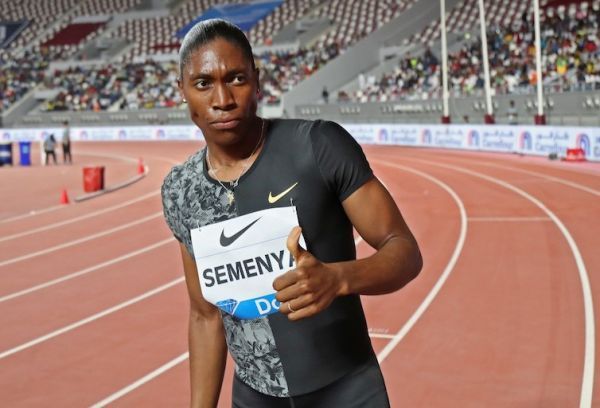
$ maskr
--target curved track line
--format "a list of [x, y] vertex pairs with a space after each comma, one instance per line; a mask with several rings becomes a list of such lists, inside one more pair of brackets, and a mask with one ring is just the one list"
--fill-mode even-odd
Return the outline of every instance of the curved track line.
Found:
[[461, 167], [433, 162], [427, 160], [413, 159], [409, 159], [415, 161], [450, 169], [480, 178], [501, 186], [520, 195], [534, 204], [549, 216], [562, 233], [570, 248], [576, 263], [580, 279], [582, 290], [584, 307], [585, 325], [585, 346], [584, 365], [580, 401], [580, 408], [584, 408], [591, 407], [593, 394], [595, 355], [595, 323], [592, 293], [588, 275], [583, 259], [576, 243], [569, 231], [558, 217], [539, 200], [533, 196], [513, 185], [502, 180], [486, 175], [475, 172]]
[[109, 207], [70, 219], [45, 226], [7, 236], [0, 238], [0, 242], [2, 242], [36, 233], [45, 231], [65, 225], [80, 221], [89, 218], [122, 208], [144, 200], [160, 193], [160, 191], [155, 191], [125, 202]]
[[416, 310], [398, 332], [394, 335], [392, 339], [377, 356], [379, 363], [383, 362], [410, 330], [427, 309], [439, 292], [451, 273], [459, 257], [465, 242], [467, 231], [467, 215], [464, 205], [462, 201], [454, 190], [442, 181], [426, 173], [404, 166], [377, 159], [372, 161], [391, 167], [407, 171], [427, 179], [439, 186], [451, 196], [457, 205], [460, 213], [460, 233], [453, 253], [449, 261], [441, 275], [423, 301]]
[[[67, 208], [63, 205], [59, 205], [57, 206], [49, 207], [44, 209], [38, 210], [33, 210], [28, 213], [0, 220], [0, 223], [5, 223], [19, 220], [25, 218], [56, 210], [62, 208]], [[138, 163], [135, 159], [127, 156], [123, 156], [106, 154], [90, 153], [82, 152], [78, 152], [78, 155], [88, 156], [105, 157], [112, 158], [129, 162]]]
[[3, 296], [0, 296], [0, 303], [26, 295], [51, 286], [55, 285], [100, 269], [120, 262], [125, 260], [150, 251], [176, 240], [173, 238], [169, 238], [150, 245], [109, 260], [78, 271], [59, 278], [48, 281], [44, 283]]
[[42, 250], [18, 257], [8, 259], [4, 261], [0, 262], [0, 267], [8, 265], [39, 256], [62, 249], [85, 242], [104, 236], [108, 235], [113, 233], [148, 221], [163, 215], [161, 211], [148, 216], [144, 217], [132, 222], [94, 234], [75, 240], [71, 241]]
[[122, 309], [150, 297], [174, 286], [184, 281], [184, 277], [180, 277], [150, 291], [148, 291], [136, 297], [105, 310], [66, 326], [47, 334], [0, 353], [0, 360], [14, 354], [56, 337], [70, 331]]
[[569, 181], [565, 179], [558, 177], [547, 175], [533, 171], [492, 163], [483, 162], [478, 160], [467, 160], [471, 163], [484, 166], [498, 168], [515, 172], [518, 172], [535, 176], [551, 181], [552, 181], [592, 194], [596, 196], [600, 196], [600, 191], [594, 189], [574, 182]]

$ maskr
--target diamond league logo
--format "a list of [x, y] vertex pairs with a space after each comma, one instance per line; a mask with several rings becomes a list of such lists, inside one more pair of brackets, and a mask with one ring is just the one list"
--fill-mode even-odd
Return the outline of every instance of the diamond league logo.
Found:
[[421, 143], [424, 144], [431, 144], [432, 140], [431, 141], [432, 137], [431, 130], [426, 128], [427, 129], [423, 129], [421, 133]]
[[120, 129], [118, 133], [118, 139], [122, 140], [127, 139], [127, 134], [126, 130], [122, 129]]
[[591, 152], [591, 147], [590, 140], [588, 135], [584, 133], [581, 133], [576, 135], [576, 146], [580, 148], [584, 151], [585, 155], [588, 156]]
[[468, 142], [468, 146], [479, 147], [480, 143], [480, 139], [479, 134], [476, 130], [470, 130], [467, 136]]
[[389, 139], [388, 132], [386, 128], [380, 128], [378, 134], [378, 142], [381, 143], [387, 143]]
[[161, 140], [166, 138], [166, 135], [164, 129], [160, 128], [156, 130], [156, 139], [157, 139]]
[[522, 150], [526, 150], [528, 151], [532, 149], [532, 137], [531, 133], [527, 131], [523, 131], [519, 136], [519, 148]]
[[5, 140], [10, 140], [11, 136], [9, 132], [4, 132], [2, 136], [2, 139]]

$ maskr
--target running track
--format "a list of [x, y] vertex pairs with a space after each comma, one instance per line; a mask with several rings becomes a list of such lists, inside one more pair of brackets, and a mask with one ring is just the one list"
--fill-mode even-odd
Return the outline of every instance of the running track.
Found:
[[[425, 266], [419, 278], [399, 293], [363, 299], [374, 346], [380, 359], [394, 407], [579, 407], [600, 406], [596, 356], [600, 285], [600, 255], [597, 238], [600, 231], [600, 165], [555, 163], [539, 158], [392, 147], [366, 147], [366, 151], [377, 176], [387, 185], [421, 245]], [[200, 147], [198, 143], [168, 142], [160, 143], [87, 143], [74, 145], [74, 166], [0, 168], [0, 405], [8, 407], [49, 406], [186, 407], [189, 400], [186, 352], [187, 299], [177, 245], [162, 220], [159, 187], [168, 169]], [[99, 164], [107, 166], [107, 184], [114, 184], [134, 176], [140, 155], [149, 169], [148, 176], [127, 188], [76, 204], [57, 206], [61, 188], [67, 188], [71, 197], [81, 194], [81, 165]], [[229, 362], [220, 407], [230, 407], [231, 362]], [[359, 240], [359, 257], [373, 252]]]

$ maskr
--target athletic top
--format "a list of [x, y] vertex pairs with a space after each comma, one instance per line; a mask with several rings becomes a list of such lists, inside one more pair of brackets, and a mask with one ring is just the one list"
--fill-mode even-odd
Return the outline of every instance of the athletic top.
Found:
[[[283, 119], [270, 121], [261, 153], [240, 180], [235, 190], [235, 200], [230, 204], [225, 189], [208, 174], [204, 149], [197, 152], [182, 164], [174, 167], [164, 180], [162, 195], [165, 219], [176, 238], [184, 244], [193, 257], [190, 230], [199, 227], [268, 208], [288, 206], [292, 203], [297, 208], [298, 218], [309, 251], [323, 263], [353, 260], [356, 256], [352, 225], [340, 204], [374, 175], [360, 146], [341, 126], [332, 122]], [[300, 321], [290, 322], [284, 314], [276, 313], [256, 320], [241, 320], [221, 311], [229, 350], [236, 364], [236, 374], [239, 379], [254, 389], [267, 395], [283, 397], [302, 395], [324, 387], [366, 362], [373, 354], [362, 306], [358, 294], [336, 298], [328, 308], [317, 315]], [[231, 190], [232, 184], [223, 183]]]

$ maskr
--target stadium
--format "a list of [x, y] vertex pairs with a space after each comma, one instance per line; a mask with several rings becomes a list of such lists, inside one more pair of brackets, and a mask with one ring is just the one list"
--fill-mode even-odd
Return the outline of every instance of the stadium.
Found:
[[[600, 219], [600, 0], [112, 0], [3, 0], [0, 4], [0, 252], [0, 400], [5, 407], [65, 406], [190, 407], [189, 353], [187, 339], [189, 304], [178, 246], [162, 215], [161, 187], [168, 172], [206, 144], [202, 131], [190, 119], [190, 108], [178, 90], [179, 52], [184, 35], [199, 21], [220, 17], [240, 26], [251, 43], [259, 76], [258, 116], [269, 120], [292, 119], [336, 121], [360, 144], [374, 172], [403, 213], [419, 244], [425, 263], [419, 277], [398, 292], [380, 296], [361, 296], [371, 341], [382, 371], [392, 407], [600, 407], [596, 347], [599, 343], [600, 252], [597, 248]], [[230, 407], [234, 362], [229, 357], [218, 407]], [[361, 260], [377, 252], [355, 231], [356, 254]], [[60, 149], [65, 133], [72, 142], [72, 162], [62, 155]], [[47, 144], [51, 136], [58, 151], [50, 161]]]

